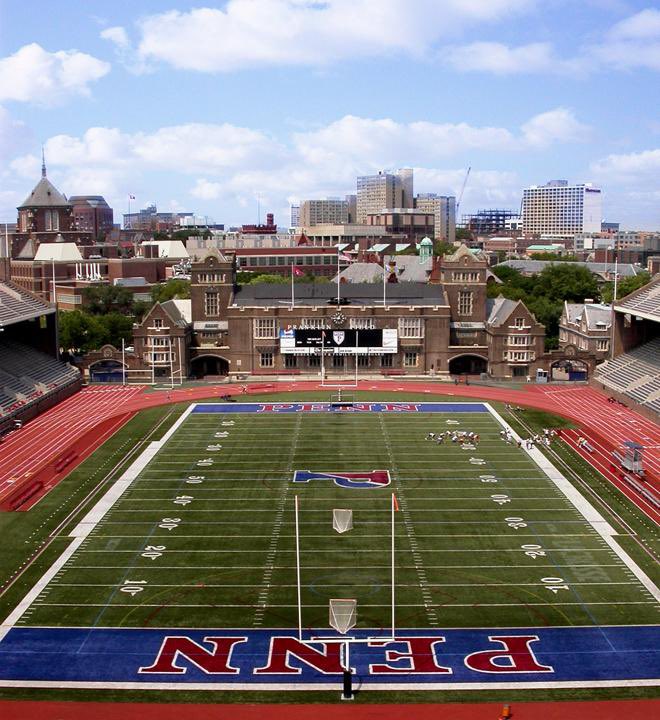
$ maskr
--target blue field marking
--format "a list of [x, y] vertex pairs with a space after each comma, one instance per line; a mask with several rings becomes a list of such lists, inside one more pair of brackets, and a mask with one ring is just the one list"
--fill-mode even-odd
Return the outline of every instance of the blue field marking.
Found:
[[[184, 688], [188, 683], [262, 684], [337, 684], [341, 671], [338, 645], [317, 643], [310, 646], [297, 644], [296, 630], [232, 630], [60, 628], [13, 628], [0, 643], [0, 686], [41, 681], [60, 683], [176, 683]], [[398, 630], [395, 642], [384, 638], [373, 647], [359, 643], [351, 646], [351, 665], [364, 684], [413, 683], [417, 686], [464, 683], [516, 683], [580, 681], [586, 683], [607, 681], [660, 683], [660, 628], [656, 626], [611, 626], [496, 629]], [[354, 630], [355, 637], [372, 637], [376, 631]]]
[[193, 408], [192, 413], [216, 414], [221, 413], [319, 413], [329, 412], [338, 413], [380, 412], [389, 413], [423, 412], [428, 413], [486, 413], [489, 409], [482, 403], [460, 403], [444, 402], [440, 403], [378, 402], [357, 402], [345, 407], [333, 407], [331, 403], [325, 402], [283, 402], [279, 403], [208, 403], [196, 404]]

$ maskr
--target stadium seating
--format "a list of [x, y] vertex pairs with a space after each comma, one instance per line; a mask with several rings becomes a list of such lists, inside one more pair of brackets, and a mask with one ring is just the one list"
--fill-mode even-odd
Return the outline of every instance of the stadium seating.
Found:
[[636, 402], [660, 413], [660, 337], [655, 339], [635, 349], [601, 365], [596, 372], [595, 379], [601, 382], [604, 386], [629, 397]]
[[20, 410], [50, 394], [79, 380], [80, 374], [76, 368], [58, 361], [23, 344], [12, 341], [3, 341], [0, 346], [0, 418], [5, 419]]

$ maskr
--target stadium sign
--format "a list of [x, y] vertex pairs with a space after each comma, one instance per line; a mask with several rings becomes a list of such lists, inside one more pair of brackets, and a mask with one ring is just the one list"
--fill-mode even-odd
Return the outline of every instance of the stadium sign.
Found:
[[[172, 630], [141, 628], [40, 628], [12, 627], [0, 643], [0, 687], [94, 687], [210, 689], [320, 689], [335, 686], [343, 675], [341, 644], [310, 639], [301, 642], [293, 630], [252, 629], [234, 630]], [[358, 630], [354, 635], [362, 642], [351, 645], [351, 666], [363, 689], [465, 689], [507, 687], [542, 687], [651, 686], [660, 684], [660, 629], [656, 626], [608, 626], [600, 627], [557, 627], [502, 629], [399, 630], [394, 641], [379, 631], [381, 638], [373, 636], [374, 630]]]
[[280, 353], [285, 354], [307, 355], [332, 354], [360, 354], [364, 355], [377, 354], [395, 354], [397, 350], [397, 329], [371, 329], [359, 330], [353, 329], [343, 330], [301, 329], [293, 328], [280, 331]]

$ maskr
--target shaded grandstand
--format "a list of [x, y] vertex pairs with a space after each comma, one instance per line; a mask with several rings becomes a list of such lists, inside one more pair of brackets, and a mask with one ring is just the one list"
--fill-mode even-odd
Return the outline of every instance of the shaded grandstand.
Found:
[[9, 282], [2, 281], [0, 285], [0, 436], [12, 429], [18, 421], [26, 421], [77, 391], [82, 383], [79, 371], [71, 366], [58, 360], [57, 325], [55, 308], [38, 297]]
[[614, 358], [599, 366], [594, 380], [606, 390], [634, 401], [640, 409], [657, 418], [660, 413], [660, 275], [656, 275], [650, 282], [614, 304]]

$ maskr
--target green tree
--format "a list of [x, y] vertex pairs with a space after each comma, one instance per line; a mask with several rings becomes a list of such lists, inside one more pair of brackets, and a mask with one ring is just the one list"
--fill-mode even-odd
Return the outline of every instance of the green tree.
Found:
[[469, 241], [472, 239], [472, 235], [471, 231], [466, 228], [456, 228], [455, 234], [456, 240], [463, 241]]
[[[620, 279], [617, 284], [617, 300], [622, 298], [642, 287], [650, 281], [651, 277], [649, 273], [644, 271], [634, 276]], [[608, 282], [601, 288], [601, 297], [603, 303], [611, 304], [614, 290], [614, 282]]]
[[130, 314], [133, 306], [133, 293], [125, 287], [109, 285], [94, 285], [83, 289], [82, 293], [85, 307], [87, 312], [93, 315], [103, 315], [113, 312], [118, 312], [124, 314]]
[[582, 302], [586, 298], [596, 299], [599, 295], [598, 284], [595, 275], [585, 267], [568, 263], [570, 264], [552, 264], [548, 266], [539, 274], [534, 291], [534, 295], [544, 295], [553, 302], [560, 301]]
[[121, 347], [122, 339], [129, 345], [132, 338], [133, 322], [133, 318], [117, 313], [111, 313], [94, 319], [99, 323], [99, 329], [102, 333], [103, 340], [102, 344], [110, 343], [117, 348]]
[[151, 294], [153, 302], [163, 302], [174, 299], [190, 299], [190, 281], [178, 278], [173, 278], [166, 282], [154, 286], [151, 291]]
[[78, 352], [85, 352], [98, 348], [105, 343], [106, 333], [105, 328], [100, 324], [97, 317], [78, 311], [58, 312], [59, 343], [61, 348]]
[[247, 283], [253, 285], [256, 284], [264, 283], [275, 284], [285, 284], [290, 282], [290, 278], [283, 275], [275, 274], [262, 274], [254, 276], [251, 280]]
[[434, 244], [434, 255], [439, 256], [449, 255], [454, 253], [456, 251], [456, 247], [450, 243], [438, 240]]

